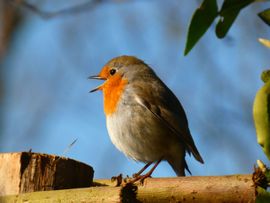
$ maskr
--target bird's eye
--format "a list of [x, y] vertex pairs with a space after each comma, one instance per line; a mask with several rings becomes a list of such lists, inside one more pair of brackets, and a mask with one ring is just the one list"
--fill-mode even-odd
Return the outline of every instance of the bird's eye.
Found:
[[110, 71], [110, 75], [114, 75], [116, 72], [116, 70], [115, 69], [111, 69]]

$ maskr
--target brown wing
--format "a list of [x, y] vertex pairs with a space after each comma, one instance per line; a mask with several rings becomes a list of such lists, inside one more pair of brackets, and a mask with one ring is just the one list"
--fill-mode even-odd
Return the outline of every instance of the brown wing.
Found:
[[[136, 91], [135, 99], [137, 102], [148, 110], [152, 112], [153, 116], [158, 119], [180, 139], [186, 146], [187, 150], [193, 154], [193, 155], [199, 162], [204, 163], [196, 147], [191, 135], [188, 126], [188, 122], [184, 110], [182, 106], [176, 97], [166, 85], [162, 81], [158, 80], [154, 80], [149, 83], [148, 84], [147, 88], [143, 88], [138, 82], [137, 88], [140, 90]], [[146, 98], [145, 95], [151, 95], [151, 97]], [[145, 80], [144, 85], [145, 87]]]

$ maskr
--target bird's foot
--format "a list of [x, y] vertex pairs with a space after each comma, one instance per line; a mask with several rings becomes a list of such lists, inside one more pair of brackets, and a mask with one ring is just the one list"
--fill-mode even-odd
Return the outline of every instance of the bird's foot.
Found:
[[133, 176], [131, 177], [136, 178], [140, 176], [140, 174], [139, 173], [135, 173], [131, 175]]
[[123, 182], [124, 179], [123, 178], [122, 174], [117, 175], [119, 176], [113, 176], [111, 179], [112, 182], [116, 182], [116, 186], [120, 186]]
[[126, 184], [133, 184], [138, 181], [140, 181], [140, 184], [143, 185], [145, 179], [150, 177], [151, 179], [151, 173], [147, 173], [143, 175], [135, 174], [133, 174], [133, 178], [130, 178], [125, 180]]

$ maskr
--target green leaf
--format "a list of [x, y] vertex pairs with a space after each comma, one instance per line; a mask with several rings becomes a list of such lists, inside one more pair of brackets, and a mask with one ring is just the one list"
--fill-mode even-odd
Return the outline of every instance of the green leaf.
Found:
[[261, 38], [258, 39], [260, 43], [269, 48], [270, 48], [270, 40], [265, 39]]
[[257, 187], [256, 189], [257, 193], [255, 202], [258, 203], [269, 203], [270, 201], [270, 193], [266, 190], [260, 187]]
[[[268, 69], [269, 70], [264, 70], [261, 74], [261, 80], [265, 83], [269, 81], [270, 79], [270, 70]], [[270, 108], [269, 109], [270, 111]], [[270, 113], [269, 114], [270, 116]]]
[[199, 40], [207, 30], [210, 26], [218, 14], [218, 10], [216, 0], [204, 0], [200, 7], [196, 9], [196, 10], [193, 15], [191, 22], [189, 26], [188, 32], [186, 45], [184, 53], [186, 56], [189, 52]]
[[270, 26], [270, 8], [267, 9], [259, 13], [258, 15], [264, 22]]
[[219, 13], [220, 17], [219, 21], [216, 26], [216, 35], [218, 38], [222, 38], [225, 37], [230, 28], [238, 15], [241, 9], [242, 9], [251, 3], [255, 1], [253, 0], [225, 0]]

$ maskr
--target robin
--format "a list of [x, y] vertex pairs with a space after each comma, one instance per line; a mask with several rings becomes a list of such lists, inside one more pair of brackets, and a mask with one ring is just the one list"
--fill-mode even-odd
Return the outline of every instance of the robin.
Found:
[[[99, 90], [103, 91], [104, 105], [104, 110], [106, 117], [106, 122], [108, 133], [113, 144], [122, 152], [127, 156], [137, 161], [147, 163], [138, 173], [133, 175], [133, 181], [142, 180], [150, 176], [159, 163], [164, 160], [168, 162], [178, 176], [185, 176], [185, 168], [190, 174], [185, 158], [186, 152], [193, 155], [199, 162], [204, 163], [202, 158], [196, 147], [189, 130], [188, 123], [183, 107], [177, 98], [170, 89], [166, 86], [149, 66], [143, 61], [133, 56], [120, 56], [110, 60], [102, 69], [98, 75], [88, 77], [91, 79], [106, 80], [103, 84], [90, 91], [93, 92]], [[153, 163], [155, 163], [151, 170], [144, 175], [140, 175]]]

